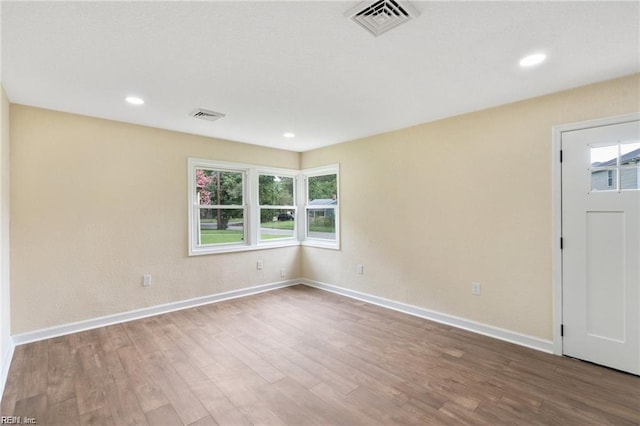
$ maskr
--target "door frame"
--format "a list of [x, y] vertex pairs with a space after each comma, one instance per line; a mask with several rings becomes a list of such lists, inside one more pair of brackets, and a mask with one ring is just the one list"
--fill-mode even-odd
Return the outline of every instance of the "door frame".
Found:
[[552, 238], [551, 242], [552, 252], [553, 309], [553, 353], [557, 355], [563, 355], [563, 342], [561, 334], [563, 300], [562, 299], [562, 251], [560, 247], [560, 239], [562, 235], [562, 182], [561, 145], [563, 132], [579, 130], [640, 120], [640, 112], [627, 114], [559, 125], [552, 126]]

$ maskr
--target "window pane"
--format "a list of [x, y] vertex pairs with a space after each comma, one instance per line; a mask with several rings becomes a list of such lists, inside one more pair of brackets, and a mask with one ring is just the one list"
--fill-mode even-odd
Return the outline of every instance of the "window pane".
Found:
[[259, 175], [259, 204], [262, 205], [285, 206], [294, 206], [294, 179], [291, 177], [286, 177], [270, 175]]
[[291, 210], [271, 209], [261, 209], [260, 238], [262, 240], [267, 240], [287, 238], [294, 238], [295, 211]]
[[235, 172], [201, 169], [196, 169], [196, 188], [200, 205], [243, 205], [243, 172]]
[[616, 143], [615, 145], [593, 147], [590, 149], [591, 159], [591, 167], [596, 167], [617, 166], [618, 146]]
[[591, 171], [591, 191], [604, 191], [617, 190], [617, 169], [606, 169], [602, 170]]
[[630, 143], [624, 143], [620, 145], [621, 151], [621, 165], [632, 165], [640, 163], [640, 142], [632, 142]]
[[331, 240], [336, 240], [335, 215], [335, 210], [332, 208], [321, 209], [323, 208], [311, 208], [307, 210], [307, 237]]
[[200, 245], [214, 244], [233, 243], [242, 242], [244, 239], [244, 223], [243, 221], [244, 209], [208, 209], [204, 208], [200, 210]]
[[640, 167], [631, 167], [627, 168], [625, 167], [620, 169], [621, 177], [621, 189], [640, 189]]
[[324, 205], [337, 204], [337, 174], [328, 174], [330, 175], [314, 176], [308, 177], [308, 199], [310, 205]]
[[200, 205], [212, 205], [211, 192], [211, 186], [213, 178], [212, 175], [214, 172], [210, 170], [196, 169], [196, 185], [197, 197]]

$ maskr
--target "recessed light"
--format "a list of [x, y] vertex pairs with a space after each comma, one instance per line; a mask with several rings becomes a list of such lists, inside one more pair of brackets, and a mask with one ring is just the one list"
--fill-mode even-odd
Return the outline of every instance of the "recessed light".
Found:
[[545, 61], [547, 56], [543, 53], [537, 53], [526, 56], [519, 61], [519, 65], [522, 67], [531, 67], [539, 64]]
[[294, 138], [295, 136], [295, 134], [291, 132], [287, 132], [282, 135], [286, 138]]
[[129, 96], [125, 98], [126, 102], [127, 102], [134, 105], [140, 105], [144, 104], [144, 100], [138, 97], [133, 96]]

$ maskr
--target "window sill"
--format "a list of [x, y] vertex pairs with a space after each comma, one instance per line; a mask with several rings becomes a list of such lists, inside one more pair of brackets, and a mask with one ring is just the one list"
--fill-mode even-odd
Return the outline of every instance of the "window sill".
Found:
[[229, 253], [246, 252], [260, 250], [288, 247], [297, 246], [301, 243], [292, 239], [287, 241], [282, 241], [275, 243], [261, 243], [257, 245], [233, 245], [213, 247], [200, 247], [189, 250], [189, 256], [194, 256]]
[[340, 246], [338, 242], [332, 241], [328, 241], [312, 239], [308, 239], [299, 243], [303, 246], [321, 248], [336, 250], [340, 250]]

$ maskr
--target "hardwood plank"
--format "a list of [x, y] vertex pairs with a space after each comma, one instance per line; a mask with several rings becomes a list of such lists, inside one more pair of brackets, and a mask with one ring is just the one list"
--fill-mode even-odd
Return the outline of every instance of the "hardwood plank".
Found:
[[383, 424], [380, 420], [371, 415], [369, 410], [359, 410], [349, 404], [344, 404], [344, 396], [336, 391], [330, 386], [325, 383], [320, 383], [308, 390], [324, 401], [332, 407], [341, 407], [349, 412], [352, 418], [353, 424], [357, 424], [370, 425], [374, 426]]
[[190, 424], [189, 426], [215, 426], [219, 424], [210, 416], [207, 416], [195, 422]]
[[312, 346], [302, 346], [304, 347], [295, 348], [306, 356], [323, 365], [328, 369], [332, 370], [336, 374], [347, 379], [351, 382], [356, 384], [368, 386], [384, 393], [396, 403], [403, 404], [407, 400], [406, 396], [394, 389], [392, 386], [396, 381], [389, 384], [380, 382], [373, 376], [351, 367], [338, 358], [334, 358], [330, 356], [325, 356], [324, 352]]
[[110, 375], [115, 382], [126, 382], [127, 380], [126, 374], [124, 368], [112, 342], [110, 337], [105, 328], [100, 328], [95, 330], [97, 337], [97, 342], [95, 347], [95, 351], [99, 359], [101, 360], [104, 371]]
[[427, 424], [427, 419], [420, 415], [416, 417], [415, 412], [408, 410], [403, 406], [406, 404], [397, 405], [390, 399], [388, 395], [373, 388], [369, 388], [364, 386], [360, 386], [352, 392], [345, 398], [345, 402], [353, 406], [362, 411], [367, 410], [374, 416], [379, 419], [385, 424], [422, 425]]
[[322, 383], [320, 379], [305, 368], [300, 366], [283, 356], [283, 353], [289, 349], [281, 346], [277, 346], [277, 342], [267, 339], [262, 338], [259, 340], [255, 339], [250, 336], [241, 336], [236, 339], [245, 346], [253, 351], [280, 371], [285, 372], [287, 376], [302, 384], [307, 389]]
[[172, 406], [173, 405], [167, 404], [169, 405], [164, 405], [151, 411], [145, 414], [149, 425], [158, 426], [177, 426], [185, 424], [178, 415]]
[[129, 382], [129, 387], [136, 396], [141, 408], [144, 412], [148, 412], [165, 405], [169, 404], [169, 401], [161, 389], [152, 379], [141, 356], [134, 346], [127, 346], [116, 350], [127, 374]]
[[303, 398], [299, 394], [295, 399], [291, 399], [288, 395], [281, 392], [280, 387], [281, 382], [289, 379], [285, 379], [273, 384], [264, 384], [258, 387], [253, 391], [259, 395], [259, 399], [265, 403], [285, 424], [291, 425], [303, 422], [306, 425], [323, 425], [330, 424], [324, 415], [319, 414], [313, 410], [309, 410], [309, 405], [301, 402]]
[[49, 340], [48, 345], [49, 356], [48, 361], [48, 380], [47, 391], [48, 403], [52, 405], [75, 397], [75, 367], [71, 353], [71, 348], [68, 339], [64, 336]]
[[18, 395], [18, 399], [23, 399], [42, 394], [46, 394], [48, 375], [48, 341], [40, 341], [31, 344], [26, 348], [22, 378], [23, 382], [21, 386], [22, 392]]
[[105, 402], [110, 411], [114, 423], [120, 426], [141, 426], [147, 424], [145, 415], [130, 384], [127, 382], [122, 382], [114, 383], [108, 386], [105, 393]]
[[217, 338], [220, 343], [239, 359], [244, 362], [247, 366], [255, 371], [267, 381], [272, 383], [285, 377], [284, 374], [268, 362], [230, 336], [222, 335]]
[[216, 385], [211, 380], [204, 380], [190, 385], [192, 389], [201, 402], [209, 412], [215, 421], [222, 425], [251, 425], [251, 423], [238, 408], [234, 406]]
[[[75, 356], [77, 367], [74, 378], [75, 384], [75, 393], [81, 418], [85, 414], [92, 412], [96, 412], [105, 405], [106, 388], [114, 382], [112, 377], [106, 369], [104, 361], [96, 350], [94, 344], [81, 345], [77, 350]], [[102, 413], [98, 412], [96, 417], [100, 422], [102, 418]]]
[[106, 327], [105, 330], [115, 350], [123, 347], [132, 345], [133, 344], [127, 333], [125, 326], [122, 324], [117, 324]]
[[[203, 348], [201, 344], [207, 342], [209, 338], [208, 334], [198, 328], [192, 328], [185, 331], [180, 329], [173, 323], [169, 322], [165, 323], [160, 323], [160, 329], [164, 334], [165, 338], [161, 340], [156, 337], [156, 342], [167, 354], [185, 362], [184, 356], [188, 357], [196, 367], [201, 367], [210, 364], [216, 360]], [[178, 351], [173, 350], [178, 348]]]
[[94, 329], [86, 331], [75, 333], [66, 336], [68, 340], [73, 354], [79, 349], [86, 346], [91, 345], [95, 345], [97, 336]]
[[11, 414], [22, 419], [26, 418], [33, 419], [37, 422], [43, 422], [46, 416], [47, 410], [47, 399], [46, 392], [19, 400], [16, 402], [14, 412]]
[[287, 423], [276, 414], [271, 406], [261, 398], [261, 392], [267, 383], [264, 379], [252, 371], [248, 371], [244, 374], [238, 376], [233, 379], [223, 380], [216, 382], [217, 385], [224, 394], [242, 413], [253, 424], [276, 425], [284, 425]]
[[78, 413], [77, 402], [75, 398], [73, 398], [58, 403], [49, 405], [46, 413], [46, 417], [42, 422], [38, 422], [38, 424], [43, 424], [51, 426], [75, 426], [80, 425], [80, 418]]
[[145, 360], [148, 366], [148, 371], [151, 375], [152, 379], [160, 386], [178, 415], [182, 419], [183, 423], [187, 425], [209, 415], [208, 411], [204, 407], [192, 391], [162, 354], [160, 351], [145, 355]]
[[80, 422], [81, 426], [117, 426], [112, 419], [110, 411], [106, 407], [102, 407], [98, 409], [84, 414], [80, 416]]
[[211, 319], [206, 313], [206, 307], [195, 307], [197, 308], [189, 309], [184, 311], [187, 316], [198, 328], [202, 330], [208, 334], [215, 335], [222, 331]]
[[311, 414], [307, 417], [310, 423], [325, 424], [329, 424], [368, 425], [372, 424], [371, 419], [361, 415], [356, 411], [350, 409], [343, 404], [337, 404], [328, 402], [314, 393], [306, 389], [298, 383], [289, 378], [285, 378], [274, 384], [276, 389], [286, 396], [292, 401]]
[[142, 319], [144, 320], [132, 321], [124, 324], [125, 329], [130, 339], [134, 344], [139, 353], [144, 355], [145, 354], [155, 352], [159, 349], [155, 342], [154, 336], [152, 331], [147, 324], [150, 319]]

